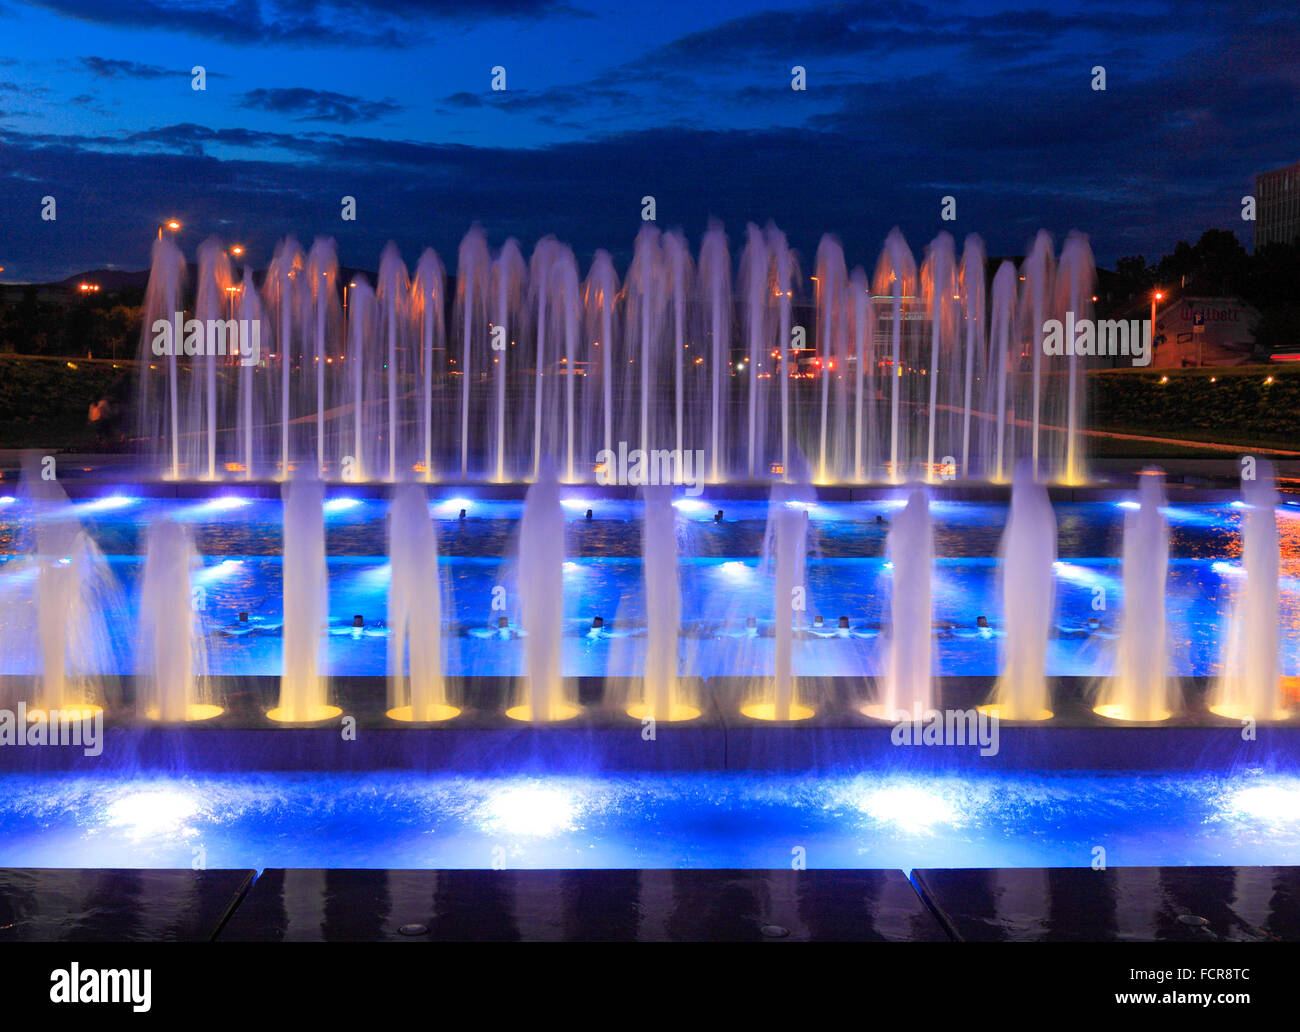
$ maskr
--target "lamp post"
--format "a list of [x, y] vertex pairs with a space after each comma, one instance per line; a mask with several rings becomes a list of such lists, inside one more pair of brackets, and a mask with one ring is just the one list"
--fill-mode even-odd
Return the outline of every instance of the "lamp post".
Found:
[[1163, 292], [1159, 290], [1155, 290], [1152, 295], [1151, 308], [1151, 335], [1153, 354], [1155, 345], [1156, 331], [1157, 303], [1163, 300], [1164, 296]]
[[158, 226], [157, 236], [160, 241], [163, 235], [163, 230], [166, 229], [172, 232], [177, 232], [181, 227], [181, 223], [177, 220], [173, 218], [165, 221]]

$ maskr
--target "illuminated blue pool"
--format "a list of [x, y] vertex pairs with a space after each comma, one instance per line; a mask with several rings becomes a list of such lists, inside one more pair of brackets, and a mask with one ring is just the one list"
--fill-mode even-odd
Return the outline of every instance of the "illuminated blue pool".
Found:
[[[124, 590], [123, 620], [132, 623], [143, 564], [143, 531], [150, 521], [166, 514], [191, 524], [206, 567], [199, 574], [211, 672], [220, 675], [277, 675], [281, 665], [281, 504], [222, 489], [213, 498], [140, 500], [125, 492], [71, 504], [100, 546]], [[720, 499], [681, 499], [683, 637], [680, 672], [704, 677], [735, 673], [734, 639], [747, 616], [755, 617], [760, 631], [745, 657], [760, 671], [770, 664], [771, 593], [759, 570], [767, 502]], [[576, 493], [567, 498], [565, 673], [572, 676], [634, 675], [636, 652], [619, 644], [642, 629], [640, 503]], [[846, 503], [819, 502], [809, 507], [815, 545], [808, 564], [809, 618], [819, 614], [831, 625], [847, 615], [855, 633], [845, 637], [807, 635], [795, 644], [794, 669], [800, 674], [876, 674], [882, 666], [875, 638], [887, 615], [892, 573], [881, 555], [895, 501]], [[432, 501], [451, 604], [444, 614], [444, 665], [449, 674], [518, 675], [524, 668], [520, 640], [484, 634], [497, 616], [491, 609], [492, 589], [506, 578], [521, 502], [450, 497]], [[937, 672], [950, 675], [992, 676], [997, 671], [999, 607], [995, 596], [998, 542], [1006, 516], [1005, 504], [935, 501], [934, 613]], [[1048, 647], [1049, 676], [1097, 676], [1111, 672], [1112, 641], [1124, 604], [1118, 557], [1124, 502], [1058, 503], [1057, 630]], [[1239, 510], [1231, 505], [1170, 505], [1171, 559], [1167, 606], [1173, 672], [1183, 676], [1211, 675], [1217, 670], [1223, 628], [1240, 574]], [[382, 676], [385, 671], [385, 617], [390, 570], [385, 558], [385, 501], [335, 491], [326, 505], [332, 633], [327, 647], [329, 671], [340, 676]], [[1285, 675], [1300, 672], [1300, 510], [1287, 504], [1279, 508], [1283, 537], [1281, 660]], [[16, 546], [21, 504], [0, 505], [0, 560]], [[10, 647], [0, 674], [32, 672], [35, 656]], [[1098, 586], [1106, 592], [1107, 608], [1097, 633], [1083, 631]], [[123, 635], [114, 673], [134, 673], [129, 636]], [[595, 617], [602, 617], [612, 634], [588, 634]], [[990, 633], [975, 630], [980, 615], [992, 622]], [[368, 630], [352, 633], [358, 615]]]
[[491, 777], [417, 776], [399, 773], [106, 778], [9, 775], [0, 780], [0, 867], [189, 867], [200, 851], [208, 867], [549, 868], [782, 868], [798, 855], [812, 868], [1088, 866], [1101, 846], [1108, 866], [1300, 864], [1300, 776], [1243, 771], [1230, 775], [1099, 775], [1090, 773], [921, 775], [847, 773], [809, 777], [711, 775]]

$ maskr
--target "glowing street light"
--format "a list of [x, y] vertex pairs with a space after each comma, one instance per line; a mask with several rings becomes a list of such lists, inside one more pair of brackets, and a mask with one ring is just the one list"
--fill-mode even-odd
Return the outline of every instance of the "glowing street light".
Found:
[[1151, 336], [1152, 346], [1154, 349], [1156, 336], [1156, 325], [1157, 303], [1163, 301], [1164, 293], [1158, 289], [1153, 292], [1151, 306]]
[[239, 257], [244, 254], [245, 248], [241, 245], [233, 245], [230, 249], [230, 254], [235, 257]]
[[177, 220], [173, 218], [167, 220], [158, 226], [158, 239], [162, 239], [164, 228], [172, 232], [177, 232], [181, 227], [181, 223]]

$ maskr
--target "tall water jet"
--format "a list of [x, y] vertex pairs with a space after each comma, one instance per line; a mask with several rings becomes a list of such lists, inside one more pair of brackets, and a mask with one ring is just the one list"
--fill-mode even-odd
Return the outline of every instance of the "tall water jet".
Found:
[[711, 220], [701, 243], [698, 273], [703, 309], [703, 329], [708, 341], [707, 355], [703, 356], [709, 365], [709, 433], [708, 437], [710, 482], [720, 483], [729, 467], [727, 460], [732, 436], [727, 433], [728, 421], [727, 405], [730, 379], [731, 300], [731, 260], [725, 231], [719, 222]]
[[271, 416], [263, 405], [268, 392], [262, 387], [262, 342], [270, 339], [264, 331], [264, 309], [255, 284], [251, 268], [245, 268], [239, 295], [240, 334], [249, 333], [251, 341], [240, 341], [241, 357], [238, 367], [237, 418], [237, 461], [232, 465], [247, 479], [253, 479], [258, 472], [265, 447], [262, 437]]
[[217, 479], [217, 434], [224, 421], [223, 391], [218, 369], [229, 364], [229, 356], [216, 354], [215, 336], [211, 328], [233, 318], [236, 292], [229, 258], [220, 240], [212, 236], [200, 246], [195, 307], [195, 318], [204, 330], [206, 344], [200, 357], [201, 375], [191, 375], [189, 412], [193, 414], [182, 455], [186, 466], [201, 479]]
[[520, 527], [517, 589], [520, 595], [525, 657], [525, 675], [521, 682], [522, 696], [506, 713], [512, 718], [540, 723], [569, 719], [578, 713], [579, 708], [562, 671], [564, 516], [554, 469], [547, 464], [538, 480], [528, 488]]
[[313, 477], [300, 477], [283, 483], [283, 665], [278, 706], [267, 712], [270, 720], [286, 723], [305, 723], [329, 719], [342, 713], [338, 707], [329, 704], [328, 680], [323, 669], [321, 648], [328, 621], [328, 583], [325, 546], [323, 482]]
[[412, 467], [407, 427], [414, 425], [414, 420], [407, 420], [404, 403], [409, 383], [415, 378], [418, 350], [413, 346], [411, 314], [411, 286], [406, 268], [396, 244], [389, 242], [381, 255], [376, 293], [378, 316], [378, 333], [382, 351], [377, 351], [376, 358], [383, 357], [373, 371], [384, 387], [377, 429], [387, 447], [379, 450], [375, 467], [385, 469], [388, 481], [396, 481]]
[[491, 259], [483, 230], [475, 224], [462, 240], [458, 253], [454, 323], [460, 342], [458, 357], [451, 361], [456, 364], [460, 383], [459, 427], [459, 461], [461, 478], [467, 478], [470, 472], [472, 387], [475, 377], [486, 379], [479, 369], [480, 362], [490, 373], [488, 362], [489, 348]]
[[1127, 513], [1124, 523], [1123, 558], [1124, 609], [1117, 651], [1115, 676], [1102, 682], [1094, 710], [1103, 716], [1126, 721], [1155, 722], [1167, 719], [1177, 710], [1174, 683], [1169, 675], [1169, 652], [1166, 621], [1166, 591], [1169, 545], [1169, 528], [1161, 509], [1165, 503], [1163, 471], [1145, 468], [1139, 477], [1138, 508]]
[[273, 334], [275, 359], [278, 365], [275, 375], [276, 396], [270, 408], [275, 410], [278, 422], [279, 441], [275, 459], [280, 476], [288, 476], [294, 452], [291, 437], [292, 422], [298, 416], [299, 404], [294, 375], [294, 349], [301, 333], [304, 256], [295, 239], [290, 237], [278, 243], [263, 280], [263, 296], [267, 320]]
[[1284, 704], [1279, 653], [1280, 601], [1279, 578], [1281, 567], [1280, 541], [1276, 518], [1277, 494], [1271, 464], [1259, 459], [1254, 480], [1243, 480], [1242, 491], [1244, 508], [1241, 529], [1244, 582], [1232, 606], [1224, 640], [1221, 670], [1208, 699], [1210, 711], [1230, 719], [1283, 720], [1291, 716]]
[[1027, 342], [1032, 341], [1032, 370], [1030, 400], [1030, 418], [1031, 428], [1030, 451], [1035, 476], [1044, 476], [1040, 460], [1043, 413], [1043, 373], [1042, 369], [1044, 324], [1051, 310], [1054, 281], [1054, 255], [1051, 235], [1040, 229], [1021, 267], [1022, 292], [1019, 310], [1022, 320], [1029, 319], [1029, 325], [1022, 328], [1022, 338]]
[[954, 241], [950, 234], [943, 232], [930, 245], [921, 272], [921, 293], [930, 329], [930, 344], [926, 369], [926, 381], [928, 385], [925, 475], [928, 481], [956, 471], [941, 470], [935, 459], [952, 454], [946, 450], [953, 446], [953, 417], [958, 410], [952, 391], [962, 383], [953, 372], [958, 316], [957, 274]]
[[892, 570], [887, 665], [881, 693], [877, 701], [862, 707], [866, 715], [891, 722], [916, 719], [933, 708], [932, 660], [932, 582], [933, 542], [932, 523], [925, 491], [919, 486], [912, 486], [905, 507], [894, 517], [886, 542], [886, 558]]
[[800, 683], [794, 672], [794, 643], [807, 600], [806, 566], [808, 542], [808, 506], [792, 483], [776, 482], [773, 487], [769, 501], [767, 529], [764, 544], [763, 566], [771, 576], [773, 611], [773, 673], [770, 680], [760, 679], [761, 693], [741, 707], [742, 714], [755, 719], [781, 721], [801, 720], [813, 716], [814, 710], [802, 696]]
[[625, 279], [626, 313], [625, 350], [629, 360], [627, 397], [637, 399], [635, 407], [636, 422], [629, 427], [629, 438], [648, 454], [653, 449], [667, 446], [661, 431], [655, 388], [660, 381], [663, 351], [661, 336], [663, 332], [667, 295], [661, 230], [647, 223], [638, 233], [634, 246], [634, 256]]
[[461, 709], [450, 700], [443, 666], [442, 583], [439, 570], [437, 533], [429, 512], [426, 490], [418, 484], [406, 484], [396, 487], [390, 510], [388, 545], [391, 573], [387, 611], [389, 632], [388, 653], [389, 718], [403, 721], [432, 722], [447, 720], [458, 715]]
[[491, 439], [493, 478], [500, 483], [507, 479], [507, 449], [506, 384], [511, 363], [508, 359], [517, 337], [522, 339], [521, 311], [527, 276], [527, 270], [517, 241], [510, 237], [505, 243], [493, 263], [491, 272], [490, 343], [495, 372], [493, 378], [495, 389], [495, 417]]
[[186, 525], [164, 518], [156, 520], [149, 529], [141, 590], [136, 695], [137, 708], [145, 719], [171, 723], [208, 719], [223, 712], [208, 685], [206, 639], [200, 614], [195, 605], [194, 576], [200, 565], [192, 536]]
[[[1056, 303], [1060, 319], [1064, 325], [1076, 325], [1083, 321], [1092, 319], [1093, 311], [1091, 298], [1096, 279], [1094, 259], [1087, 236], [1072, 230], [1063, 246], [1057, 272]], [[1064, 407], [1065, 436], [1062, 448], [1056, 449], [1058, 456], [1055, 467], [1070, 485], [1084, 482], [1084, 466], [1078, 445], [1083, 408], [1086, 403], [1084, 385], [1086, 373], [1085, 356], [1075, 355], [1067, 340], [1068, 373], [1065, 388], [1066, 395]], [[1056, 413], [1058, 421], [1062, 413]]]
[[434, 417], [434, 368], [437, 357], [445, 352], [445, 273], [442, 263], [434, 250], [427, 249], [421, 254], [412, 288], [412, 304], [413, 320], [419, 332], [418, 380], [419, 384], [417, 470], [426, 481], [433, 479], [435, 464]]
[[687, 307], [695, 286], [694, 269], [687, 240], [678, 230], [663, 235], [664, 278], [668, 299], [666, 314], [670, 332], [665, 342], [673, 358], [668, 372], [673, 382], [673, 417], [670, 440], [679, 456], [700, 443], [694, 425], [687, 426], [688, 416], [694, 422], [703, 406], [687, 382], [690, 328]]
[[[303, 313], [302, 323], [300, 409], [312, 417], [306, 423], [310, 428], [309, 434], [299, 445], [297, 460], [314, 465], [318, 476], [324, 476], [328, 460], [326, 419], [331, 383], [332, 356], [336, 355], [343, 332], [344, 313], [339, 303], [337, 286], [338, 266], [334, 241], [330, 238], [316, 238], [307, 258], [304, 279], [299, 292]], [[358, 367], [363, 352], [362, 337], [374, 333], [367, 305], [357, 322], [353, 336], [355, 351]], [[338, 457], [340, 474], [347, 479], [348, 471], [341, 468], [348, 451], [344, 444]], [[345, 297], [354, 296], [357, 282], [353, 280], [345, 289]], [[352, 453], [359, 463], [361, 453], [359, 448]]]
[[1016, 452], [1015, 391], [1014, 371], [1019, 358], [1016, 341], [1017, 311], [1017, 274], [1015, 266], [1010, 261], [1003, 261], [993, 280], [993, 299], [989, 331], [991, 355], [987, 410], [992, 413], [994, 424], [993, 454], [989, 476], [995, 482], [1004, 482], [1013, 465], [1012, 458]]
[[894, 482], [902, 482], [904, 466], [911, 459], [910, 448], [905, 453], [902, 444], [901, 410], [904, 390], [904, 356], [903, 301], [912, 298], [916, 291], [917, 270], [910, 250], [900, 230], [896, 226], [888, 235], [874, 274], [874, 294], [891, 297], [891, 360], [889, 369], [890, 439], [888, 477]]
[[878, 431], [876, 420], [877, 371], [874, 357], [875, 311], [871, 298], [871, 287], [865, 271], [860, 267], [856, 267], [849, 282], [845, 306], [847, 322], [846, 337], [852, 340], [855, 370], [853, 395], [854, 401], [852, 454], [853, 458], [852, 479], [856, 482], [866, 481], [869, 469], [874, 468], [878, 458]]
[[376, 295], [364, 276], [359, 273], [349, 285], [349, 304], [347, 317], [346, 348], [342, 363], [339, 403], [344, 423], [338, 444], [337, 469], [344, 480], [364, 480], [373, 476], [376, 449], [373, 445], [373, 420], [368, 418], [369, 400], [378, 388], [381, 377], [375, 366], [382, 366], [382, 354], [377, 364], [372, 355], [377, 323]]
[[758, 478], [766, 452], [764, 441], [767, 431], [765, 396], [760, 389], [760, 371], [765, 365], [770, 324], [769, 311], [769, 263], [767, 243], [761, 230], [751, 222], [746, 228], [746, 243], [741, 255], [738, 287], [743, 303], [743, 330], [747, 357], [741, 364], [746, 386], [747, 454], [743, 468], [749, 480]]
[[1046, 676], [1048, 643], [1054, 611], [1057, 521], [1046, 487], [1035, 480], [1026, 462], [1015, 473], [1009, 518], [1001, 543], [1000, 586], [1004, 634], [999, 676], [988, 705], [1001, 720], [1034, 721], [1051, 718], [1050, 697]]
[[[989, 419], [982, 419], [979, 426], [972, 427], [972, 413], [981, 400], [975, 397], [976, 385], [987, 378], [987, 354], [985, 324], [986, 304], [985, 253], [982, 238], [969, 233], [964, 243], [960, 273], [961, 314], [964, 333], [964, 366], [962, 382], [961, 476], [968, 479], [975, 473], [986, 474], [988, 465]], [[972, 451], [978, 460], [972, 468]]]
[[[617, 312], [619, 285], [612, 258], [606, 250], [597, 250], [584, 285], [584, 301], [586, 338], [591, 341], [593, 361], [587, 367], [586, 411], [584, 439], [589, 442], [599, 442], [600, 446], [594, 450], [612, 454], [615, 447], [614, 428], [615, 396], [614, 391]], [[592, 389], [589, 382], [594, 379], [598, 384], [598, 389]]]
[[690, 696], [686, 683], [679, 676], [678, 667], [681, 609], [676, 512], [672, 504], [671, 487], [645, 487], [645, 506], [642, 539], [642, 562], [647, 633], [644, 642], [644, 667], [637, 697], [632, 699], [627, 711], [634, 718], [668, 722], [694, 719], [700, 715], [698, 700]]
[[788, 245], [785, 235], [775, 225], [769, 224], [765, 232], [768, 253], [771, 263], [770, 274], [773, 296], [776, 302], [777, 349], [781, 357], [778, 372], [780, 387], [780, 475], [788, 478], [790, 474], [795, 414], [792, 407], [791, 390], [792, 369], [795, 363], [792, 345], [792, 319], [794, 284], [799, 274], [794, 254]]
[[[814, 299], [817, 323], [817, 349], [821, 364], [820, 370], [821, 390], [817, 481], [824, 482], [841, 479], [844, 473], [840, 460], [842, 456], [835, 454], [835, 445], [845, 443], [844, 422], [844, 391], [846, 363], [846, 332], [845, 291], [847, 272], [842, 247], [835, 237], [827, 234], [822, 237], [817, 251]], [[835, 384], [835, 411], [832, 412], [831, 383]]]
[[166, 355], [155, 355], [153, 346], [155, 324], [161, 320], [173, 324], [177, 313], [182, 311], [182, 286], [185, 270], [184, 257], [170, 236], [160, 236], [153, 245], [150, 275], [144, 302], [140, 350], [140, 371], [138, 402], [138, 425], [142, 441], [161, 445], [156, 456], [160, 466], [171, 479], [179, 479], [181, 471], [178, 348], [174, 347]]

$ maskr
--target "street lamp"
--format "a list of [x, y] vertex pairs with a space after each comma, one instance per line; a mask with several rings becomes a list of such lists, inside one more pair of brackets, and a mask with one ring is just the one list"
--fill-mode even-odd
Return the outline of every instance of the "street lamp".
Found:
[[172, 218], [159, 225], [158, 230], [158, 239], [162, 239], [164, 228], [172, 232], [177, 232], [181, 227], [181, 223], [177, 220]]
[[243, 255], [245, 250], [242, 245], [233, 245], [230, 249], [230, 253], [232, 256], [237, 258]]
[[1155, 348], [1156, 328], [1157, 303], [1164, 300], [1164, 296], [1163, 292], [1159, 290], [1155, 290], [1152, 295], [1151, 308], [1151, 334], [1152, 348]]

